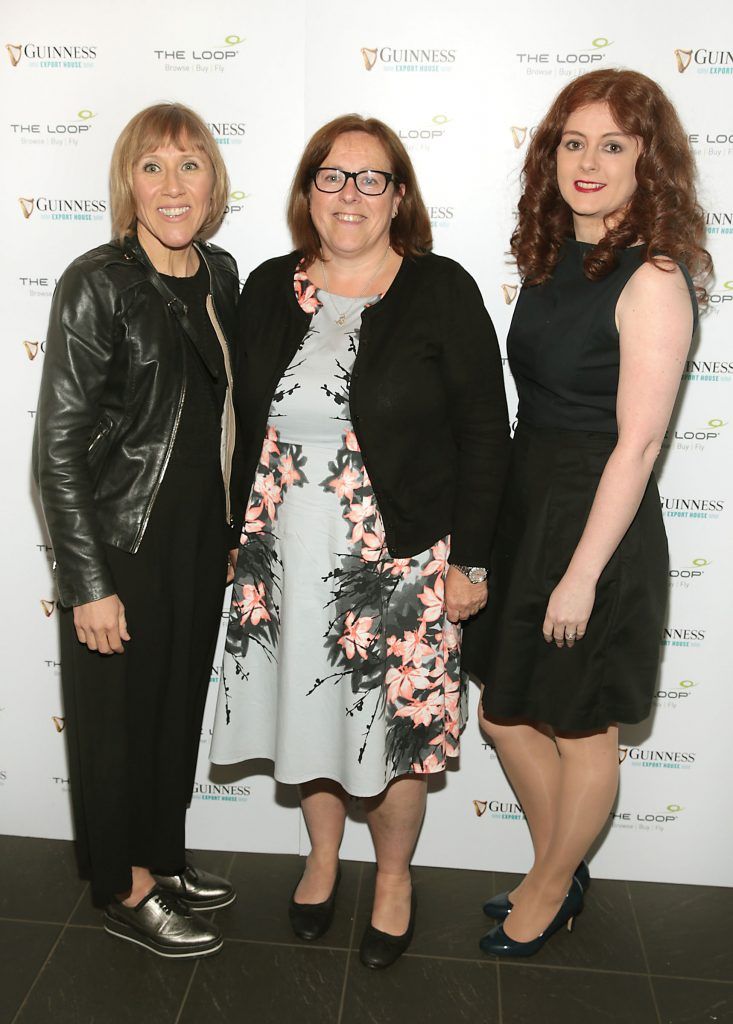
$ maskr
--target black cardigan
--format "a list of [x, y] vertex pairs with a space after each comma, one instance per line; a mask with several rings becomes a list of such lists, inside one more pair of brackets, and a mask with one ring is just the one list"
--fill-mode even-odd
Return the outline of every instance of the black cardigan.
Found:
[[[426, 549], [442, 537], [451, 534], [451, 562], [487, 567], [508, 457], [508, 419], [501, 361], [495, 332], [476, 283], [460, 265], [450, 259], [429, 254], [404, 261], [384, 299], [362, 313], [359, 348], [351, 376], [350, 403], [351, 418], [385, 527], [386, 541], [392, 557], [410, 557]], [[259, 460], [273, 394], [309, 326], [311, 315], [301, 311], [294, 295], [293, 275], [301, 254], [296, 252], [263, 263], [249, 275], [240, 299], [238, 333], [234, 347], [234, 401], [238, 412], [241, 442], [235, 455], [233, 503], [240, 522]]]

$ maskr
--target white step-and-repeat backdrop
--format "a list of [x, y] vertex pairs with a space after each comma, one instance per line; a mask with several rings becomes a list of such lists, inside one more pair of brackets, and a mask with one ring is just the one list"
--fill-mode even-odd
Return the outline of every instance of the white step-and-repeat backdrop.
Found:
[[[3, 149], [0, 385], [4, 484], [1, 498], [0, 832], [70, 838], [71, 829], [50, 553], [30, 484], [30, 448], [49, 304], [55, 281], [71, 258], [109, 238], [107, 175], [113, 141], [132, 113], [155, 101], [179, 99], [201, 112], [221, 145], [233, 183], [229, 210], [216, 240], [235, 254], [243, 277], [260, 261], [290, 248], [283, 212], [289, 182], [306, 137], [330, 117], [352, 110], [382, 118], [395, 128], [411, 152], [433, 223], [436, 250], [462, 262], [477, 279], [503, 345], [519, 283], [505, 254], [518, 192], [518, 175], [528, 138], [556, 91], [578, 73], [607, 66], [635, 67], [658, 80], [676, 103], [697, 157], [701, 191], [717, 273], [707, 314], [686, 367], [683, 390], [660, 467], [660, 486], [671, 551], [669, 616], [660, 643], [662, 665], [651, 720], [622, 733], [620, 797], [594, 859], [594, 872], [603, 876], [731, 885], [730, 781], [732, 508], [733, 248], [733, 34], [728, 6], [716, 0], [697, 13], [686, 0], [670, 0], [662, 18], [634, 0], [605, 7], [528, 0], [516, 9], [475, 0], [407, 0], [361, 7], [279, 0], [260, 2], [171, 3], [28, 0], [5, 6], [0, 19], [0, 137]], [[432, 782], [428, 813], [415, 862], [470, 868], [525, 869], [531, 857], [526, 823], [494, 755], [472, 721], [465, 734], [459, 768]], [[217, 673], [214, 667], [195, 795], [188, 822], [192, 846], [277, 852], [308, 849], [294, 791], [276, 785], [266, 764], [213, 771], [206, 760]], [[372, 858], [370, 839], [356, 807], [343, 844], [345, 857]]]

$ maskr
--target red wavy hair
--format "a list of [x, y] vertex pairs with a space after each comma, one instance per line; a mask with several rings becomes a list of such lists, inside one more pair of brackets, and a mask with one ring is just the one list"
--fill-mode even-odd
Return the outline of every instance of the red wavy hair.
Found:
[[565, 238], [574, 236], [572, 212], [560, 194], [556, 173], [556, 154], [566, 122], [573, 111], [596, 102], [606, 102], [620, 129], [641, 139], [642, 147], [635, 168], [637, 187], [621, 219], [614, 225], [607, 225], [606, 234], [585, 257], [584, 270], [588, 279], [597, 280], [608, 274], [617, 263], [615, 251], [643, 241], [647, 262], [663, 256], [685, 265], [696, 282], [698, 303], [707, 303], [706, 289], [700, 282], [712, 271], [712, 259], [703, 246], [705, 238], [705, 215], [696, 198], [694, 159], [675, 108], [655, 81], [636, 71], [609, 68], [586, 73], [573, 80], [559, 93], [531, 139], [522, 172], [523, 192], [518, 205], [518, 223], [511, 239], [511, 249], [524, 282], [539, 285], [552, 276]]

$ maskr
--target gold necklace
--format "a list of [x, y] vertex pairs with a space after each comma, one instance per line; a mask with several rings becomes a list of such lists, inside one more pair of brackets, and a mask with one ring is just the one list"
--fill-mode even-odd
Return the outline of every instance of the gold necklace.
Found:
[[[356, 306], [356, 302], [352, 302], [343, 312], [339, 310], [334, 298], [334, 294], [330, 292], [325, 264], [321, 257], [320, 262], [326, 291], [330, 294], [335, 310], [339, 315], [334, 321], [339, 327], [343, 327], [348, 317]], [[374, 272], [364, 286], [362, 294], [356, 298], [367, 296], [369, 285], [374, 281], [386, 260], [390, 249], [389, 243], [383, 256]]]

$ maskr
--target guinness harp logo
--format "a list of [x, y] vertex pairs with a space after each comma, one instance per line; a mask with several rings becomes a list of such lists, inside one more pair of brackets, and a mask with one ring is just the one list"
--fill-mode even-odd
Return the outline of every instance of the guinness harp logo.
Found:
[[486, 812], [487, 806], [487, 801], [483, 800], [473, 800], [473, 804], [476, 816], [480, 817]]
[[623, 763], [626, 759], [628, 755], [628, 748], [618, 747], [619, 765]]
[[692, 50], [686, 50], [677, 48], [674, 52], [677, 64], [677, 69], [680, 74], [684, 73], [690, 65], [692, 57]]
[[516, 297], [518, 289], [518, 286], [513, 284], [502, 284], [501, 287], [503, 294], [505, 305], [511, 305]]
[[371, 48], [361, 47], [361, 53], [365, 68], [367, 71], [371, 71], [376, 64], [377, 56], [377, 48]]
[[31, 361], [35, 359], [38, 352], [39, 342], [35, 341], [24, 340], [23, 343], [28, 357]]
[[16, 67], [20, 61], [22, 54], [22, 44], [6, 44], [6, 49], [11, 63], [13, 67]]
[[45, 616], [48, 618], [52, 615], [54, 611], [56, 606], [55, 601], [51, 600], [47, 600], [41, 599], [40, 603]]
[[26, 219], [30, 218], [35, 206], [35, 199], [20, 197], [18, 199], [24, 218]]
[[527, 136], [527, 127], [511, 126], [511, 130], [514, 147], [517, 149], [521, 148]]
[[56, 730], [59, 734], [64, 731], [65, 725], [65, 717], [57, 716], [52, 716], [52, 720], [54, 724]]

